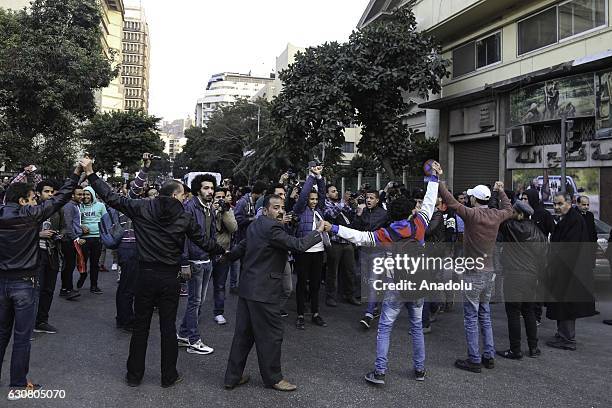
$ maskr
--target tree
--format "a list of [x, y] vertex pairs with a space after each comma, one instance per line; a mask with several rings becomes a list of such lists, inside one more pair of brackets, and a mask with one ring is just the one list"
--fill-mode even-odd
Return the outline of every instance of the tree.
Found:
[[351, 54], [348, 63], [347, 90], [356, 112], [357, 121], [362, 125], [362, 138], [357, 148], [365, 154], [372, 154], [381, 162], [390, 177], [394, 177], [401, 168], [415, 158], [415, 149], [426, 145], [414, 144], [411, 137], [414, 132], [403, 125], [400, 116], [408, 110], [409, 106], [404, 97], [405, 93], [414, 93], [425, 99], [430, 93], [439, 93], [441, 79], [449, 75], [447, 70], [448, 62], [441, 58], [440, 49], [430, 35], [417, 31], [416, 19], [410, 7], [403, 7], [387, 17], [351, 34], [349, 41]]
[[[264, 100], [258, 100], [255, 104], [245, 100], [238, 100], [234, 105], [222, 107], [213, 116], [205, 129], [196, 127], [185, 130], [185, 135], [188, 140], [184, 150], [184, 156], [180, 157], [181, 162], [187, 161], [187, 166], [189, 171], [211, 171], [218, 172], [225, 176], [232, 176], [245, 182], [251, 182], [255, 177], [274, 179], [291, 165], [285, 147], [278, 143], [281, 138], [281, 132], [270, 119], [271, 111], [270, 103]], [[259, 133], [257, 126], [259, 118]]]
[[76, 144], [74, 133], [77, 124], [93, 116], [95, 112], [94, 90], [105, 87], [118, 73], [118, 68], [112, 69], [114, 54], [105, 55], [101, 42], [101, 17], [96, 0], [33, 0], [28, 11], [7, 11], [0, 8], [0, 114], [2, 118], [0, 146], [6, 153], [8, 165], [40, 161], [48, 171], [61, 173], [72, 160]]
[[86, 149], [96, 157], [97, 167], [107, 173], [113, 173], [115, 168], [119, 167], [125, 172], [131, 173], [138, 170], [144, 152], [150, 153], [161, 156], [164, 146], [160, 138], [158, 125], [161, 119], [153, 116], [148, 115], [141, 111], [130, 110], [125, 112], [117, 112], [98, 114], [87, 124], [81, 130], [81, 136], [86, 142]]
[[[404, 99], [405, 93], [413, 93], [423, 97], [440, 91], [440, 80], [449, 74], [446, 68], [449, 63], [440, 57], [440, 49], [429, 35], [418, 31], [415, 17], [410, 3], [388, 16], [352, 33], [347, 44], [328, 43], [297, 54], [295, 63], [279, 74], [284, 87], [274, 104], [274, 117], [285, 132], [285, 145], [291, 147], [294, 161], [317, 144], [323, 144], [334, 153], [343, 144], [342, 129], [353, 124], [362, 125], [362, 138], [358, 146], [360, 152], [379, 161], [385, 169], [389, 177], [394, 177], [410, 159], [414, 159], [416, 150], [422, 146], [412, 143], [413, 132], [402, 124], [400, 116], [407, 111], [409, 106]], [[332, 155], [325, 164], [336, 164]]]
[[280, 78], [283, 82], [283, 89], [274, 102], [273, 109], [274, 118], [285, 132], [284, 136], [279, 142], [287, 151], [292, 163], [305, 167], [307, 162], [317, 156], [328, 167], [335, 165], [341, 158], [341, 147], [344, 140], [343, 131], [346, 126], [353, 122], [354, 111], [343, 81], [338, 80], [346, 65], [344, 56], [348, 53], [348, 45], [332, 42], [316, 47], [311, 47], [296, 55], [296, 62], [280, 73]]

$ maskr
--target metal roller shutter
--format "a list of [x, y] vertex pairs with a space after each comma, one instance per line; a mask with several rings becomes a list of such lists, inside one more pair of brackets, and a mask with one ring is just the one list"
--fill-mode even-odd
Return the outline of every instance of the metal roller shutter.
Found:
[[493, 185], [499, 178], [499, 140], [496, 136], [491, 138], [482, 139], [471, 141], [454, 143], [454, 168], [453, 191], [464, 191], [479, 184], [488, 184]]

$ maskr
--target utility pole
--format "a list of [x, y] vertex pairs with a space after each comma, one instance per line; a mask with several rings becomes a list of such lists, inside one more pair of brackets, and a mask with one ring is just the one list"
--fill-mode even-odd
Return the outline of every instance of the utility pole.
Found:
[[566, 193], [566, 154], [567, 146], [566, 148], [567, 130], [567, 119], [565, 114], [561, 114], [561, 131], [560, 135], [561, 141], [560, 139], [561, 147], [561, 188], [560, 192]]

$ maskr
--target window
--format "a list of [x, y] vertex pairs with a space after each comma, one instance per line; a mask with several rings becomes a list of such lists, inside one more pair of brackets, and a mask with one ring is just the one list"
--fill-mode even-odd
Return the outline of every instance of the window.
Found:
[[555, 44], [560, 41], [602, 26], [606, 26], [606, 0], [570, 0], [545, 10], [518, 22], [518, 56], [549, 45]]
[[345, 153], [354, 153], [355, 147], [355, 143], [353, 142], [344, 142], [342, 149], [342, 152]]
[[495, 63], [501, 61], [501, 57], [500, 53], [501, 49], [501, 41], [500, 43], [501, 36], [500, 32], [495, 34], [476, 41], [476, 56], [477, 54], [476, 68], [481, 68]]
[[553, 7], [526, 19], [518, 23], [518, 34], [519, 38], [518, 45], [518, 51], [520, 55], [557, 42], [557, 7]]
[[606, 21], [605, 14], [605, 0], [573, 0], [559, 5], [559, 39], [564, 39], [595, 28], [604, 25]]
[[475, 70], [501, 61], [501, 33], [498, 32], [474, 41], [472, 41], [453, 50], [452, 54], [453, 66], [453, 77], [455, 78], [475, 71]]

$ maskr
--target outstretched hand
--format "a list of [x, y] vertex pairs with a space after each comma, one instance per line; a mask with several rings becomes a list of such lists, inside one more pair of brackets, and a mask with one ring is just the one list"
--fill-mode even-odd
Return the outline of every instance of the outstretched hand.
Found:
[[93, 160], [88, 157], [84, 157], [79, 160], [79, 164], [82, 169], [86, 174], [88, 176], [94, 173], [93, 168]]

